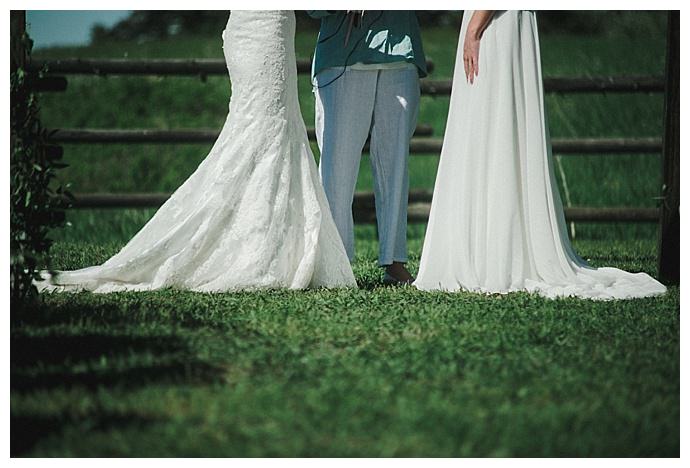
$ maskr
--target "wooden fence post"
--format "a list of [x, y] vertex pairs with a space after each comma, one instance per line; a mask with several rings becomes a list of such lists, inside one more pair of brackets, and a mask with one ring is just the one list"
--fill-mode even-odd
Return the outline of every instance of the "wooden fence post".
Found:
[[[16, 38], [22, 36], [25, 31], [25, 10], [11, 10], [11, 37]], [[20, 40], [18, 41], [19, 47], [11, 47], [11, 71], [15, 71], [17, 68], [25, 66], [27, 53]]]
[[679, 175], [680, 129], [679, 125], [680, 111], [680, 96], [679, 91], [680, 81], [679, 58], [679, 10], [668, 12], [667, 52], [666, 65], [666, 84], [664, 118], [663, 153], [663, 184], [661, 198], [660, 223], [658, 241], [659, 258], [658, 263], [659, 276], [661, 280], [670, 283], [678, 284], [680, 280], [680, 227], [679, 212], [680, 190]]
[[[19, 68], [23, 68], [26, 64], [27, 52], [21, 39], [25, 32], [26, 23], [25, 20], [25, 10], [11, 10], [10, 20], [11, 22], [11, 32], [10, 56], [11, 73], [14, 74]], [[10, 139], [10, 155], [12, 155], [14, 150], [16, 138], [14, 127], [11, 122]], [[12, 95], [11, 99], [23, 98], [23, 96], [20, 97]]]

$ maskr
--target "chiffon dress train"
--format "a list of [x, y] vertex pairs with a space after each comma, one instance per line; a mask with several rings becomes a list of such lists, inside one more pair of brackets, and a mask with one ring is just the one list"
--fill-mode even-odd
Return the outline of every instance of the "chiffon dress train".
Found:
[[472, 10], [464, 14], [457, 53], [449, 114], [418, 275], [414, 285], [421, 290], [470, 291], [489, 293], [528, 291], [548, 297], [571, 296], [594, 299], [623, 299], [663, 294], [667, 288], [645, 273], [630, 273], [614, 268], [592, 268], [573, 252], [567, 233], [562, 204], [554, 175], [550, 140], [545, 113], [539, 43], [535, 13], [530, 11], [504, 11], [496, 13], [483, 34], [480, 44], [478, 75], [472, 85], [466, 81], [463, 65], [463, 42]]

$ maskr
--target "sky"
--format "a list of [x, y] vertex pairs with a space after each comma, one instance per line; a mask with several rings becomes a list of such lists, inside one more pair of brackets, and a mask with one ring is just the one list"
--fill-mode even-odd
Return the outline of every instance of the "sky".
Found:
[[89, 42], [91, 28], [96, 24], [100, 23], [106, 26], [111, 26], [128, 15], [132, 11], [126, 10], [99, 10], [95, 11], [75, 10], [29, 10], [26, 12], [27, 28], [30, 36], [34, 41], [34, 48], [62, 45], [84, 45]]

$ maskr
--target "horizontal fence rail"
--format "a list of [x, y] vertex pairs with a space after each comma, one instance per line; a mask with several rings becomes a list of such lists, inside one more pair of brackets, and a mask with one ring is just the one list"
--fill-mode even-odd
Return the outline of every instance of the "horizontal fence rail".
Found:
[[[87, 59], [52, 59], [48, 60], [34, 59], [27, 65], [28, 72], [37, 72], [45, 69], [49, 73], [91, 75], [174, 75], [183, 76], [228, 75], [227, 65], [224, 59]], [[297, 59], [297, 72], [303, 74], [311, 73], [311, 59]], [[427, 70], [430, 74], [434, 68], [434, 62], [427, 60]]]
[[[553, 152], [559, 154], [602, 154], [658, 153], [661, 151], [662, 143], [660, 138], [577, 138], [571, 139], [555, 138], [551, 140]], [[439, 138], [412, 138], [410, 145], [410, 153], [433, 154], [440, 154], [443, 143], [443, 139]]]
[[[169, 130], [147, 129], [88, 129], [49, 129], [50, 139], [56, 143], [88, 144], [105, 143], [109, 144], [116, 143], [148, 143], [155, 144], [178, 143], [214, 143], [219, 135], [219, 130], [209, 129], [183, 129]], [[426, 124], [418, 124], [415, 130], [414, 136], [433, 136], [433, 126]], [[307, 128], [307, 133], [310, 140], [316, 140], [315, 128]]]
[[[44, 70], [50, 74], [95, 75], [104, 76], [113, 75], [197, 76], [227, 75], [227, 66], [223, 59], [58, 59], [46, 60], [34, 59], [27, 66], [28, 71], [34, 73]], [[663, 92], [665, 88], [664, 76], [603, 76], [601, 77], [544, 77], [544, 91], [551, 92]], [[422, 94], [434, 96], [451, 95], [452, 80], [437, 80], [423, 79], [420, 83]], [[54, 80], [35, 90], [40, 91], [65, 91], [67, 84], [65, 77], [45, 77]], [[297, 73], [311, 73], [311, 61], [307, 59], [297, 59]], [[433, 61], [427, 60], [427, 68], [430, 73], [434, 68]]]
[[[664, 76], [604, 76], [602, 77], [544, 77], [543, 82], [545, 92], [566, 92], [573, 93], [596, 92], [663, 92], [665, 88]], [[426, 79], [421, 81], [421, 92], [426, 95], [437, 96], [450, 95], [452, 87], [452, 80], [432, 80]]]
[[[49, 131], [51, 143], [72, 144], [140, 144], [144, 143], [155, 144], [178, 143], [188, 144], [201, 143], [214, 143], [219, 134], [219, 130], [205, 129], [159, 130], [145, 129], [112, 130], [108, 129], [54, 129]], [[576, 139], [552, 139], [553, 151], [560, 154], [613, 153], [657, 153], [661, 151], [661, 139], [657, 138], [580, 138]], [[440, 153], [443, 141], [441, 138], [412, 138], [410, 145], [410, 152], [426, 154], [433, 153]], [[432, 127], [428, 125], [418, 125], [415, 132], [415, 136], [427, 136], [433, 133]], [[315, 140], [315, 131], [310, 127], [307, 131], [310, 139]]]
[[[658, 222], [660, 211], [656, 208], [608, 207], [565, 207], [565, 216], [567, 221], [592, 222]], [[121, 194], [99, 193], [89, 194], [74, 194], [73, 207], [84, 209], [107, 208], [158, 208], [169, 198], [169, 194], [159, 193], [133, 193]], [[431, 191], [412, 191], [409, 196], [408, 221], [413, 222], [427, 222], [429, 214], [432, 195]], [[357, 192], [354, 197], [353, 210], [355, 221], [359, 223], [376, 223], [376, 218], [374, 208], [374, 196], [372, 192]]]

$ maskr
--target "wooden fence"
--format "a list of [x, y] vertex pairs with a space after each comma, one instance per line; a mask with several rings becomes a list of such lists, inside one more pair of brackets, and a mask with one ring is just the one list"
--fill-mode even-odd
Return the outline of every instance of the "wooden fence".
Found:
[[[666, 92], [664, 117], [665, 127], [663, 138], [597, 138], [553, 139], [553, 149], [555, 154], [604, 154], [608, 155], [638, 153], [651, 154], [663, 153], [664, 181], [660, 208], [604, 207], [566, 207], [566, 218], [571, 221], [606, 222], [660, 222], [659, 251], [659, 272], [664, 279], [677, 280], [679, 268], [679, 68], [679, 12], [673, 10], [669, 15], [667, 47], [667, 64], [665, 76], [544, 77], [544, 91], [551, 93], [655, 93]], [[209, 75], [227, 75], [225, 60], [209, 59], [171, 59], [149, 60], [111, 59], [61, 59], [57, 60], [35, 60], [27, 65], [35, 90], [46, 92], [65, 91], [69, 84], [65, 75], [145, 75], [197, 77], [204, 81]], [[82, 144], [127, 143], [131, 144], [196, 143], [212, 143], [218, 135], [218, 129], [198, 129], [159, 130], [151, 129], [63, 129], [52, 129], [52, 141], [57, 144]], [[97, 208], [158, 207], [168, 198], [167, 194], [148, 193], [138, 194], [76, 194], [74, 208]], [[427, 155], [440, 153], [442, 139], [432, 137], [432, 127], [423, 124], [418, 126], [410, 147], [411, 154]], [[409, 222], [425, 222], [428, 218], [431, 196], [429, 191], [412, 191], [410, 195]], [[353, 206], [356, 221], [362, 223], [375, 222], [373, 192], [361, 192], [356, 194]], [[421, 83], [421, 93], [426, 96], [448, 96], [451, 91], [452, 81], [424, 79]], [[310, 73], [310, 60], [297, 60], [298, 73]], [[314, 139], [314, 129], [307, 129], [310, 139]], [[434, 69], [434, 62], [428, 62], [429, 71]], [[63, 151], [59, 146], [52, 151]]]
[[[61, 59], [57, 60], [36, 60], [29, 64], [29, 72], [48, 70], [40, 82], [43, 90], [64, 91], [69, 82], [64, 75], [91, 75], [95, 76], [128, 75], [184, 76], [205, 78], [211, 75], [227, 75], [225, 60], [209, 59], [168, 59], [146, 60], [114, 59]], [[63, 129], [51, 129], [52, 141], [57, 144], [188, 144], [213, 143], [220, 132], [214, 129], [184, 129], [168, 130], [146, 129]], [[547, 92], [568, 93], [599, 93], [642, 92], [647, 93], [664, 92], [664, 80], [662, 76], [609, 76], [575, 78], [555, 77], [545, 78], [544, 86]], [[634, 153], [657, 154], [662, 150], [662, 138], [578, 138], [574, 139], [556, 139], [552, 141], [554, 153], [571, 155], [592, 154], [605, 154], [609, 155]], [[566, 210], [567, 218], [572, 221], [602, 221], [657, 222], [659, 214], [658, 210], [621, 207], [596, 208], [578, 207]], [[78, 208], [133, 207], [158, 207], [164, 199], [162, 194], [115, 195], [77, 194], [74, 206]], [[442, 145], [442, 138], [432, 138], [432, 127], [421, 123], [417, 128], [410, 145], [410, 154], [423, 156], [438, 155]], [[450, 95], [452, 80], [421, 80], [421, 93], [426, 96]], [[354, 203], [357, 222], [374, 222], [373, 193], [358, 193], [358, 200], [371, 199], [371, 203]], [[409, 212], [411, 222], [424, 222], [429, 210], [428, 199]], [[298, 73], [309, 73], [311, 63], [307, 60], [297, 60]], [[310, 140], [315, 140], [314, 128], [307, 128]], [[434, 67], [433, 61], [426, 64], [431, 71]]]

